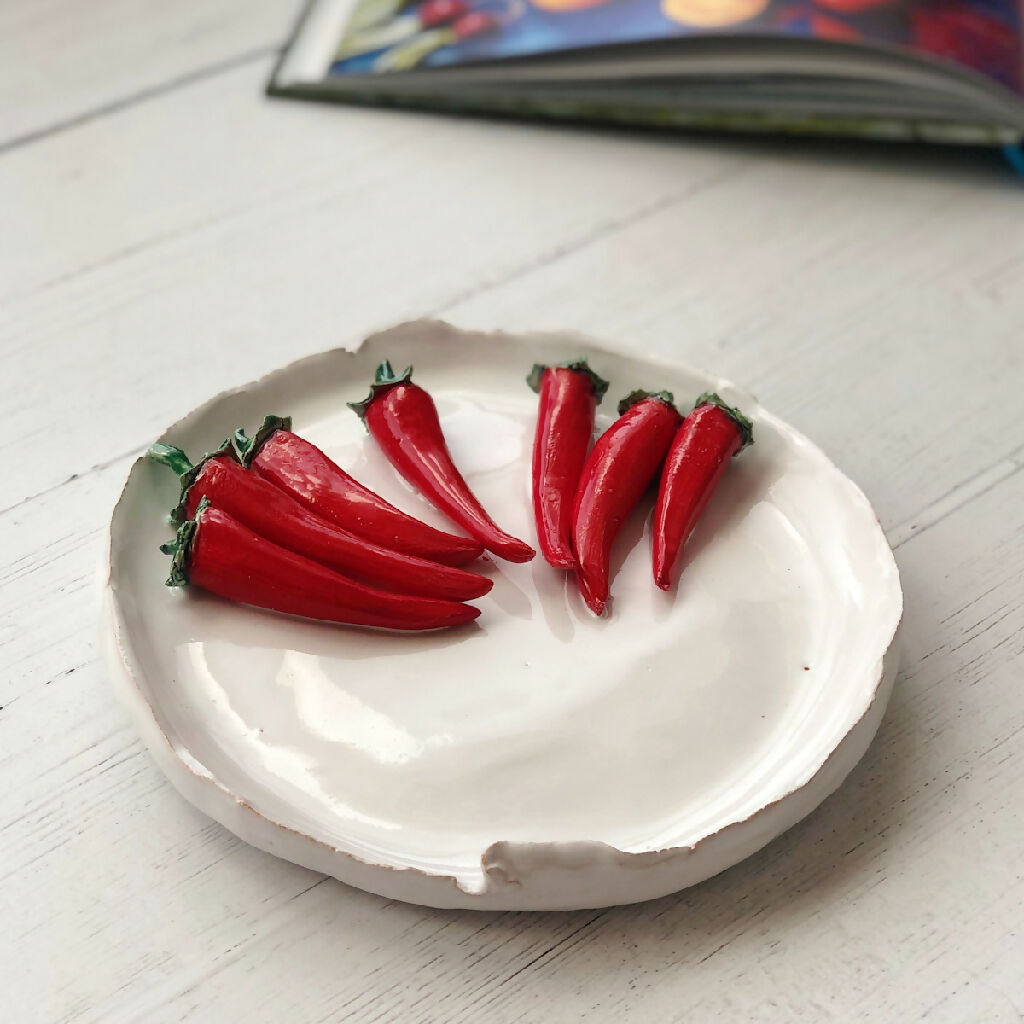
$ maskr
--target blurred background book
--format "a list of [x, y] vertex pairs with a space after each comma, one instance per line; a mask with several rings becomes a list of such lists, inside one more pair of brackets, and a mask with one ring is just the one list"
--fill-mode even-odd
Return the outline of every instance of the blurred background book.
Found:
[[660, 126], [808, 133], [1018, 147], [1024, 134], [1024, 48], [1017, 0], [422, 0], [312, 0], [268, 85], [270, 94], [361, 103], [417, 106], [458, 111]]

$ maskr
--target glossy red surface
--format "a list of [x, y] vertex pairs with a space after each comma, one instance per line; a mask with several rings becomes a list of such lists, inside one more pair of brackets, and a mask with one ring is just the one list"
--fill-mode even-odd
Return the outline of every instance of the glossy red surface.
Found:
[[482, 555], [483, 545], [476, 540], [456, 536], [436, 529], [402, 512], [347, 474], [314, 445], [290, 431], [278, 430], [269, 437], [251, 463], [251, 468], [320, 517], [386, 548], [449, 565], [460, 565]]
[[562, 367], [550, 367], [544, 371], [541, 383], [537, 424], [533, 454], [533, 504], [541, 554], [555, 568], [570, 569], [576, 564], [572, 549], [572, 519], [573, 503], [592, 435], [597, 402], [592, 381], [587, 374]]
[[404, 630], [422, 630], [453, 627], [470, 621], [479, 616], [479, 609], [465, 604], [389, 593], [357, 583], [305, 557], [287, 550], [255, 533], [227, 513], [211, 506], [200, 512], [187, 566], [189, 583], [236, 602], [321, 621]]
[[677, 431], [665, 462], [653, 522], [653, 570], [656, 585], [664, 590], [672, 589], [674, 569], [681, 551], [733, 455], [740, 450], [742, 442], [741, 432], [735, 421], [717, 405], [707, 403], [692, 411]]
[[609, 594], [609, 570], [612, 545], [625, 519], [637, 503], [661, 466], [681, 418], [674, 406], [657, 398], [645, 398], [631, 407], [598, 439], [585, 464], [574, 504], [573, 519], [573, 542], [577, 560], [577, 577], [585, 601], [596, 614], [603, 613]]
[[322, 519], [269, 482], [227, 457], [218, 457], [206, 462], [188, 492], [186, 510], [188, 517], [193, 517], [201, 497], [206, 496], [216, 508], [223, 510], [264, 538], [348, 576], [382, 589], [399, 593], [461, 601], [480, 597], [491, 589], [492, 581], [480, 575], [387, 549]]
[[535, 556], [535, 550], [524, 542], [502, 531], [483, 508], [455, 466], [447, 447], [433, 400], [426, 391], [413, 383], [403, 382], [377, 394], [368, 405], [365, 414], [366, 426], [389, 460], [408, 482], [415, 487], [442, 512], [495, 555], [513, 562], [527, 562]]

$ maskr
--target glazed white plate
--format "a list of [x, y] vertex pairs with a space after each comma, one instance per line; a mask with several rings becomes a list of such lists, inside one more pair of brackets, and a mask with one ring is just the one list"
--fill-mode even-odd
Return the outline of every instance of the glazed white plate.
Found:
[[480, 499], [504, 528], [535, 543], [530, 502], [530, 460], [537, 399], [523, 381], [531, 365], [585, 355], [612, 384], [598, 427], [611, 422], [617, 397], [636, 387], [672, 390], [685, 409], [701, 391], [716, 390], [754, 420], [756, 443], [731, 465], [687, 548], [680, 586], [667, 596], [651, 580], [647, 502], [627, 523], [615, 549], [611, 612], [600, 620], [588, 613], [570, 581], [538, 558], [530, 564], [485, 563], [496, 583], [477, 622], [456, 631], [414, 635], [376, 633], [291, 619], [163, 586], [168, 561], [157, 548], [171, 534], [165, 517], [178, 492], [172, 473], [141, 458], [132, 468], [111, 522], [104, 626], [117, 685], [155, 758], [186, 798], [247, 841], [265, 850], [388, 897], [442, 907], [541, 909], [595, 907], [656, 897], [700, 881], [747, 856], [811, 811], [850, 772], [874, 734], [891, 690], [902, 598], [895, 561], [866, 498], [815, 446], [729, 383], [681, 365], [644, 360], [577, 335], [481, 335], [430, 321], [403, 325], [367, 340], [358, 352], [334, 351], [298, 362], [238, 391], [219, 396], [172, 427], [161, 438], [198, 455], [242, 424], [252, 431], [267, 413], [292, 414], [295, 428], [393, 503], [436, 526], [447, 525], [386, 463], [344, 402], [362, 398], [379, 360], [415, 365], [415, 379], [434, 394], [453, 455]]

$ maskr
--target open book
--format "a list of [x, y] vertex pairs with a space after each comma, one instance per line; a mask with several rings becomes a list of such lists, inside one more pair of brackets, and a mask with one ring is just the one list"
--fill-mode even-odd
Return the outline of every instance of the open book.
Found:
[[312, 0], [271, 79], [270, 94], [343, 101], [655, 125], [791, 131], [969, 143], [1018, 144], [1024, 136], [1024, 35], [1019, 0], [419, 0]]

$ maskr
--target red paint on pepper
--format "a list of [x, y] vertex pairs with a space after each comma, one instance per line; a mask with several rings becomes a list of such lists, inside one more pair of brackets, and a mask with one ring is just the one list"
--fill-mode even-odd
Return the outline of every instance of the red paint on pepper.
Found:
[[453, 627], [474, 620], [479, 614], [479, 608], [455, 602], [393, 594], [367, 587], [259, 536], [232, 516], [202, 500], [194, 517], [181, 526], [176, 542], [162, 549], [174, 556], [168, 585], [193, 584], [229, 600], [311, 619], [344, 624], [413, 631]]
[[666, 591], [671, 589], [673, 572], [680, 553], [732, 457], [753, 440], [752, 424], [739, 411], [727, 406], [715, 394], [706, 394], [699, 397], [696, 406], [676, 432], [663, 469], [653, 523], [653, 571], [656, 585]]
[[448, 565], [461, 565], [483, 554], [483, 545], [477, 541], [438, 530], [402, 512], [342, 470], [317, 447], [292, 432], [288, 418], [269, 417], [251, 441], [240, 431], [236, 431], [236, 442], [242, 452], [243, 461], [257, 474], [273, 484], [321, 518], [385, 548]]
[[533, 455], [533, 505], [540, 549], [547, 562], [556, 568], [569, 569], [576, 565], [572, 547], [572, 523], [573, 503], [593, 432], [596, 408], [607, 388], [607, 383], [591, 371], [583, 359], [563, 366], [535, 366], [526, 381], [540, 395]]
[[612, 545], [627, 516], [638, 502], [661, 466], [681, 419], [668, 392], [657, 396], [635, 391], [620, 403], [620, 417], [597, 441], [585, 464], [575, 499], [573, 517], [573, 540], [577, 563], [577, 577], [585, 602], [598, 616], [603, 612], [608, 599], [610, 559]]
[[526, 543], [502, 531], [485, 511], [455, 466], [444, 438], [435, 404], [428, 392], [410, 381], [411, 367], [397, 377], [387, 361], [378, 368], [369, 398], [360, 403], [350, 403], [350, 407], [362, 417], [369, 431], [394, 467], [441, 511], [494, 554], [513, 562], [525, 562], [535, 557], [535, 551]]
[[266, 480], [243, 468], [233, 456], [225, 453], [206, 458], [194, 469], [183, 452], [165, 445], [153, 445], [151, 457], [183, 474], [186, 488], [181, 503], [182, 518], [193, 518], [202, 497], [264, 538], [364, 583], [392, 592], [459, 601], [480, 597], [490, 590], [493, 582], [483, 576], [386, 549], [322, 519]]

